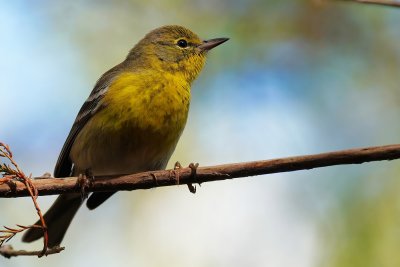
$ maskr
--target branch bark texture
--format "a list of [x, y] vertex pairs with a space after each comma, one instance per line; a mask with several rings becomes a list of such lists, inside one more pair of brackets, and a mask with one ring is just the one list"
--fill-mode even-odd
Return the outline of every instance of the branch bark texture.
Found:
[[0, 255], [1, 255], [7, 258], [15, 257], [20, 256], [38, 256], [40, 257], [59, 253], [65, 249], [64, 247], [60, 247], [58, 246], [51, 248], [47, 249], [45, 253], [43, 255], [43, 251], [34, 251], [18, 250], [14, 250], [12, 246], [8, 245], [5, 245], [0, 247]]
[[[204, 167], [199, 167], [194, 176], [191, 168], [183, 168], [176, 170], [164, 170], [117, 176], [109, 176], [95, 177], [94, 181], [87, 184], [85, 192], [116, 191], [146, 189], [164, 186], [170, 186], [179, 184], [200, 183], [244, 177], [266, 174], [304, 170], [329, 166], [349, 164], [358, 164], [366, 162], [386, 160], [391, 160], [400, 158], [400, 144], [392, 145], [344, 150], [318, 154], [274, 159], [268, 160], [238, 163]], [[64, 193], [81, 192], [82, 181], [77, 177], [68, 177], [64, 178], [36, 178], [32, 182], [37, 189], [40, 195], [54, 195]], [[5, 198], [20, 197], [29, 195], [25, 185], [22, 182], [17, 181], [0, 185], [0, 197]]]
[[344, 0], [347, 1], [361, 3], [366, 4], [377, 5], [393, 7], [400, 7], [400, 3], [399, 1], [387, 0]]

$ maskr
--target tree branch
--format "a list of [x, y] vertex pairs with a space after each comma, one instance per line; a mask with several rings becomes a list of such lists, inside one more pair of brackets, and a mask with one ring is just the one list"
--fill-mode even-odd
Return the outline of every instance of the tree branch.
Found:
[[[12, 246], [8, 245], [5, 245], [0, 247], [0, 255], [1, 255], [7, 258], [15, 257], [20, 256], [39, 256], [39, 257], [43, 256], [43, 251], [34, 251], [18, 250], [14, 250]], [[45, 251], [44, 255], [48, 255], [55, 254], [59, 253], [65, 249], [64, 247], [56, 246], [57, 247], [50, 248]]]
[[[319, 154], [283, 158], [268, 160], [229, 164], [205, 167], [199, 167], [193, 176], [191, 168], [183, 168], [176, 170], [165, 170], [139, 173], [120, 176], [109, 176], [95, 177], [94, 181], [89, 183], [85, 189], [88, 192], [129, 190], [146, 189], [157, 187], [181, 184], [200, 183], [244, 177], [266, 174], [303, 170], [336, 165], [351, 164], [358, 164], [366, 162], [385, 160], [391, 160], [400, 158], [400, 144], [375, 147], [370, 147], [338, 151]], [[82, 182], [76, 177], [68, 177], [66, 178], [36, 178], [32, 182], [38, 191], [40, 195], [52, 195], [64, 193], [81, 192], [81, 188]], [[29, 193], [24, 184], [18, 181], [14, 181], [6, 184], [0, 185], [0, 197], [6, 198], [28, 196]]]
[[366, 4], [379, 5], [383, 6], [396, 7], [400, 7], [400, 3], [399, 1], [385, 0], [341, 0], [343, 1], [354, 2]]

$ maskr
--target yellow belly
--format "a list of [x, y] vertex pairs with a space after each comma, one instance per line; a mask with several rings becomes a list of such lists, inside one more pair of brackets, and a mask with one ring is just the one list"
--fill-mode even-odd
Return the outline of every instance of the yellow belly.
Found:
[[70, 156], [75, 168], [75, 174], [90, 169], [93, 175], [124, 174], [135, 172], [160, 169], [164, 168], [173, 152], [186, 123], [190, 99], [190, 90], [189, 85], [167, 76], [157, 77], [144, 74], [126, 73], [117, 78], [110, 86], [106, 95], [103, 100], [104, 107], [90, 119], [78, 135], [71, 149]]

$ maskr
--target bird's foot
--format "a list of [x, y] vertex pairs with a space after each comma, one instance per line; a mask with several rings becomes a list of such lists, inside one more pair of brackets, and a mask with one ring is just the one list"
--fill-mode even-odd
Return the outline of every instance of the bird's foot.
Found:
[[[190, 163], [188, 167], [191, 169], [191, 177], [195, 180], [196, 180], [197, 174], [197, 169], [199, 165], [199, 163]], [[194, 194], [196, 193], [196, 186], [191, 183], [188, 183], [187, 185], [190, 192]], [[200, 183], [199, 184], [200, 186]]]
[[79, 174], [78, 179], [78, 183], [80, 187], [81, 191], [81, 195], [82, 201], [88, 197], [88, 193], [87, 190], [92, 186], [94, 181], [94, 177], [90, 169], [86, 169], [85, 172], [85, 174]]
[[[180, 183], [180, 175], [179, 170], [182, 169], [182, 165], [177, 161], [174, 165], [174, 167], [172, 171], [171, 169], [171, 173], [173, 173], [176, 180], [176, 184], [179, 185]], [[191, 169], [191, 176], [195, 181], [196, 177], [196, 172], [199, 165], [198, 163], [190, 163], [188, 167]], [[187, 185], [190, 192], [194, 194], [195, 192], [196, 194], [196, 188], [192, 183], [188, 183]]]
[[179, 183], [180, 175], [178, 170], [182, 168], [182, 166], [178, 160], [174, 165], [174, 166], [173, 170], [170, 171], [172, 175], [172, 173], [173, 173], [176, 180], [176, 184], [179, 185], [180, 181]]

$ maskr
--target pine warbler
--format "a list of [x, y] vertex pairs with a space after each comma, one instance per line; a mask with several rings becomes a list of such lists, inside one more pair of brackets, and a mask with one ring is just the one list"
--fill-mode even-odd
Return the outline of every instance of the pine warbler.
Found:
[[[181, 26], [163, 26], [152, 31], [134, 46], [124, 61], [102, 75], [79, 112], [59, 156], [54, 173], [54, 177], [76, 176], [90, 172], [93, 176], [126, 174], [138, 172], [165, 169], [168, 161], [175, 148], [186, 123], [190, 100], [190, 86], [205, 64], [207, 51], [225, 42], [229, 38], [219, 38], [202, 41], [196, 34]], [[74, 216], [82, 203], [81, 194], [61, 194], [44, 216], [48, 227], [49, 248], [60, 244]], [[94, 209], [111, 196], [114, 192], [98, 192], [91, 194], [87, 202], [87, 208]], [[41, 228], [28, 229], [23, 238], [24, 242], [31, 242], [43, 236]]]

